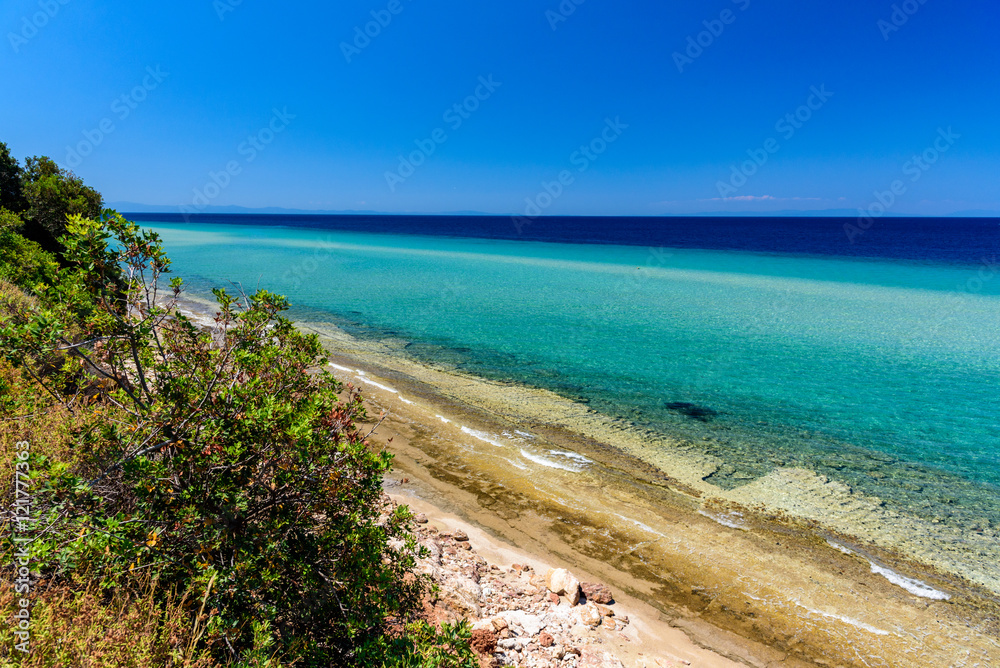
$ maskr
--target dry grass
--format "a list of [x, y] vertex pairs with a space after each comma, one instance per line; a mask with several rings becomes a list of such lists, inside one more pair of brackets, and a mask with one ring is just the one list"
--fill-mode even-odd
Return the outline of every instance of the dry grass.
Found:
[[26, 654], [14, 649], [15, 640], [11, 623], [18, 596], [11, 587], [3, 587], [0, 591], [0, 665], [28, 668], [145, 668], [155, 666], [175, 668], [203, 668], [214, 665], [205, 654], [192, 651], [192, 612], [181, 596], [157, 596], [156, 583], [148, 580], [136, 595], [122, 590], [103, 596], [93, 584], [79, 581], [41, 592], [35, 599], [31, 612], [30, 653]]

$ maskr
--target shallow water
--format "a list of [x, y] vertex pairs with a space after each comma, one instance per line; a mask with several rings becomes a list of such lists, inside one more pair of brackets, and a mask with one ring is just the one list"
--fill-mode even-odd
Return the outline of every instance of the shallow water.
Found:
[[[195, 293], [234, 281], [287, 295], [294, 305], [293, 317], [334, 324], [357, 336], [398, 341], [407, 355], [488, 378], [510, 380], [545, 388], [655, 432], [682, 437], [723, 462], [706, 480], [724, 489], [736, 489], [782, 466], [813, 470], [930, 521], [988, 533], [1000, 525], [1000, 412], [996, 400], [1000, 376], [1000, 281], [989, 261], [981, 266], [923, 261], [768, 255], [743, 252], [452, 238], [258, 226], [145, 223], [161, 234], [176, 271]], [[580, 464], [567, 456], [528, 452], [566, 469]]]

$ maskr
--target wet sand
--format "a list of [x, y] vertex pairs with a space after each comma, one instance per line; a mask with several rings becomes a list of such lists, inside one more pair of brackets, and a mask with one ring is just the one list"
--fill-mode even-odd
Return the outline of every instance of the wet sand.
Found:
[[407, 477], [407, 495], [482, 530], [500, 545], [514, 546], [546, 563], [568, 567], [610, 585], [647, 609], [639, 615], [653, 625], [683, 631], [692, 643], [739, 662], [756, 666], [999, 666], [996, 537], [964, 537], [981, 543], [984, 566], [961, 571], [938, 544], [940, 529], [922, 535], [912, 519], [891, 514], [876, 503], [807, 471], [788, 468], [729, 492], [703, 481], [719, 466], [693, 448], [615, 421], [547, 391], [484, 380], [414, 362], [400, 353], [404, 343], [359, 341], [325, 324], [298, 323], [321, 334], [337, 378], [363, 387], [374, 415], [385, 410], [386, 418], [373, 438], [396, 455], [396, 477]]

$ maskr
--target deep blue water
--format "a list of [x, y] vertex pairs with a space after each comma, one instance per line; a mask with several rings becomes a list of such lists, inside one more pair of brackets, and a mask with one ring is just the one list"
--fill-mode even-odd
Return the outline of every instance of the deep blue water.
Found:
[[[845, 232], [845, 226], [859, 226], [858, 218], [654, 217], [539, 217], [526, 224], [509, 216], [313, 215], [227, 214], [197, 214], [187, 217], [192, 224], [277, 225], [322, 230], [533, 241], [579, 244], [599, 244], [740, 251], [782, 254], [878, 258], [978, 265], [1000, 252], [1000, 218], [915, 218], [887, 217], [865, 222], [867, 230]], [[135, 221], [187, 222], [183, 214], [130, 214]]]

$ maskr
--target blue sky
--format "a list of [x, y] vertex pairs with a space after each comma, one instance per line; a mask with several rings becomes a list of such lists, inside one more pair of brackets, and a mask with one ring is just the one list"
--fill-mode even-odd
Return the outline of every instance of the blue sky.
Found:
[[893, 213], [943, 214], [972, 209], [1000, 210], [1000, 48], [995, 32], [1000, 9], [995, 0], [819, 1], [718, 0], [677, 3], [583, 0], [475, 3], [422, 0], [349, 0], [282, 4], [232, 0], [183, 0], [173, 3], [129, 3], [88, 0], [7, 0], [0, 9], [4, 40], [0, 47], [0, 136], [18, 157], [44, 153], [71, 168], [110, 200], [202, 208], [208, 205], [400, 212], [478, 211], [504, 213], [585, 214], [653, 214], [869, 208], [880, 198]]

